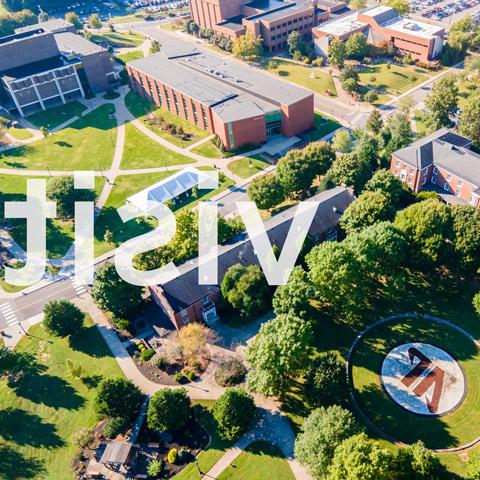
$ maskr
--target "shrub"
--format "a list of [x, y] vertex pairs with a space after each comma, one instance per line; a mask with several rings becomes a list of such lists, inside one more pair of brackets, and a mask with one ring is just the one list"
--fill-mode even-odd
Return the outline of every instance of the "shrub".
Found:
[[110, 439], [114, 439], [120, 434], [124, 433], [127, 429], [129, 423], [127, 418], [123, 417], [111, 417], [108, 421], [104, 429], [104, 436]]
[[187, 423], [190, 413], [190, 401], [187, 392], [184, 388], [178, 388], [174, 389], [168, 389], [160, 390], [154, 394], [150, 400], [147, 412], [147, 424], [150, 429], [161, 431], [167, 431], [180, 429]]
[[374, 103], [377, 99], [378, 101], [378, 95], [375, 91], [371, 90], [367, 92], [364, 97], [364, 100], [369, 103]]
[[192, 364], [192, 368], [193, 368], [195, 372], [200, 372], [202, 370], [202, 366], [200, 362], [198, 361], [194, 361]]
[[476, 293], [473, 298], [473, 299], [472, 303], [475, 311], [479, 316], [480, 314], [480, 293]]
[[189, 459], [191, 456], [191, 454], [189, 450], [185, 448], [181, 448], [178, 452], [178, 454], [177, 461], [180, 463], [186, 463]]
[[95, 412], [101, 417], [109, 416], [112, 417], [121, 417], [126, 415], [135, 416], [142, 398], [142, 395], [138, 388], [131, 382], [122, 378], [108, 379], [101, 382], [98, 388], [97, 395], [95, 401]]
[[118, 317], [114, 315], [113, 317], [112, 315], [112, 322], [121, 330], [128, 330], [128, 329], [130, 325], [130, 320], [126, 319], [127, 318]]
[[74, 434], [72, 438], [72, 443], [78, 447], [82, 449], [88, 446], [94, 439], [94, 434], [92, 430], [85, 427], [81, 429]]
[[156, 354], [150, 359], [150, 365], [157, 368], [163, 371], [166, 367], [168, 362], [167, 361], [162, 355]]
[[155, 350], [150, 348], [148, 349], [144, 349], [142, 352], [140, 357], [142, 361], [148, 362], [148, 361], [152, 359], [152, 358], [155, 354]]
[[151, 460], [148, 465], [147, 468], [147, 474], [151, 477], [157, 477], [161, 475], [164, 466], [164, 462], [159, 460]]
[[185, 383], [186, 380], [185, 377], [182, 372], [177, 372], [173, 377], [175, 381], [181, 384]]
[[188, 380], [192, 381], [194, 377], [194, 373], [191, 371], [187, 369], [184, 369], [183, 372], [184, 378], [185, 376]]
[[167, 461], [171, 464], [177, 463], [176, 462], [178, 458], [178, 452], [176, 448], [173, 448], [168, 452], [167, 457]]
[[246, 368], [240, 360], [232, 358], [223, 362], [217, 369], [214, 376], [215, 380], [220, 386], [227, 387], [233, 386], [241, 383], [244, 379], [247, 372]]

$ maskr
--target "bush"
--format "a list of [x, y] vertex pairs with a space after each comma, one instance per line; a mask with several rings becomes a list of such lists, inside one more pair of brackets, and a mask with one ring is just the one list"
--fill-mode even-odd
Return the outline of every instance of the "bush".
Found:
[[165, 369], [168, 363], [166, 359], [162, 355], [156, 354], [150, 359], [150, 365], [161, 370]]
[[79, 332], [83, 326], [84, 318], [83, 312], [71, 302], [66, 300], [54, 300], [46, 304], [43, 310], [45, 318], [43, 324], [48, 332], [59, 337], [65, 337]]
[[167, 431], [180, 429], [186, 424], [190, 415], [190, 401], [187, 392], [184, 388], [178, 388], [174, 389], [168, 389], [160, 390], [154, 394], [150, 400], [147, 412], [147, 424], [150, 429], [161, 431]]
[[110, 439], [114, 439], [115, 438], [126, 431], [129, 423], [127, 418], [123, 417], [111, 417], [108, 421], [104, 429], [104, 436]]
[[187, 369], [184, 369], [183, 372], [184, 378], [185, 376], [188, 380], [192, 381], [194, 377], [195, 376], [193, 372]]
[[240, 360], [232, 358], [223, 362], [223, 363], [219, 365], [216, 371], [214, 376], [215, 380], [220, 386], [225, 387], [230, 387], [236, 385], [240, 383], [244, 380], [247, 371], [244, 365]]
[[321, 67], [325, 65], [325, 58], [323, 57], [317, 57], [312, 61], [312, 65], [317, 67]]
[[161, 475], [164, 466], [164, 462], [159, 460], [151, 460], [148, 465], [147, 468], [147, 474], [151, 477], [157, 477]]
[[200, 362], [198, 361], [194, 361], [192, 364], [192, 368], [193, 368], [195, 372], [200, 372], [202, 370], [202, 366]]
[[128, 329], [130, 325], [130, 320], [121, 317], [114, 316], [112, 317], [112, 321], [115, 325], [115, 326], [121, 330], [128, 330]]
[[178, 454], [177, 461], [180, 463], [185, 463], [190, 460], [191, 454], [189, 450], [185, 448], [181, 448], [178, 452]]
[[375, 91], [371, 90], [370, 90], [365, 94], [364, 99], [365, 101], [369, 103], [374, 103], [377, 99], [378, 101], [378, 95]]
[[472, 304], [475, 311], [479, 316], [480, 314], [480, 293], [476, 293], [473, 298]]
[[168, 453], [167, 457], [167, 461], [171, 464], [177, 463], [176, 462], [178, 458], [178, 452], [176, 448], [172, 448]]
[[150, 348], [148, 349], [144, 349], [142, 352], [140, 357], [142, 361], [148, 362], [148, 361], [152, 359], [155, 354], [155, 350]]
[[186, 379], [187, 380], [182, 372], [177, 372], [173, 377], [175, 381], [181, 384], [186, 383]]
[[101, 417], [121, 417], [128, 415], [130, 419], [135, 416], [141, 401], [142, 395], [138, 388], [131, 382], [122, 378], [108, 379], [101, 382], [98, 388], [97, 395], [95, 401], [95, 411]]

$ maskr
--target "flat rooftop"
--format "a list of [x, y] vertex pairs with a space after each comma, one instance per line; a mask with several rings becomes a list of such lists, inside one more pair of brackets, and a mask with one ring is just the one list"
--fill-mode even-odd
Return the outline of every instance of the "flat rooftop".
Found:
[[40, 22], [36, 24], [22, 27], [15, 29], [15, 33], [22, 33], [38, 29], [42, 29], [46, 31], [52, 31], [69, 28], [73, 27], [73, 24], [62, 19], [58, 18], [48, 19], [46, 22]]
[[52, 70], [80, 62], [76, 59], [68, 60], [61, 55], [57, 55], [48, 59], [38, 61], [0, 72], [0, 77], [9, 82], [22, 79], [33, 75], [37, 75]]
[[360, 28], [368, 26], [366, 23], [358, 21], [358, 12], [355, 11], [349, 14], [336, 19], [325, 23], [324, 23], [314, 29], [326, 33], [330, 35], [339, 36], [358, 30]]
[[436, 36], [438, 36], [444, 31], [444, 27], [438, 26], [416, 21], [408, 18], [398, 17], [382, 25], [382, 27], [395, 31], [406, 34], [415, 35], [424, 38], [430, 39]]
[[88, 55], [97, 53], [105, 50], [104, 48], [99, 46], [94, 43], [87, 40], [83, 37], [79, 35], [75, 34], [71, 32], [64, 32], [60, 33], [55, 33], [54, 36], [55, 40], [60, 51], [66, 54], [72, 54]]

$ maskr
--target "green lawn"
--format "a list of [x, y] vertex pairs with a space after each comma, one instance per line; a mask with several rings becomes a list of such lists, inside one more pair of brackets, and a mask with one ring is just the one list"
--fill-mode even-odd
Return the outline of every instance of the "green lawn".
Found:
[[472, 95], [480, 90], [480, 86], [476, 83], [471, 81], [465, 81], [459, 84], [459, 107], [464, 108], [469, 101]]
[[259, 480], [271, 480], [273, 473], [275, 480], [294, 480], [295, 478], [287, 462], [282, 453], [277, 447], [262, 441], [258, 441], [253, 443], [233, 461], [231, 465], [219, 475], [218, 480], [248, 480], [252, 479]]
[[208, 141], [193, 149], [192, 148], [192, 152], [205, 157], [213, 159], [218, 159], [222, 158], [222, 154], [221, 153], [218, 149], [213, 143], [212, 141]]
[[336, 97], [337, 94], [336, 89], [333, 81], [330, 75], [320, 69], [297, 64], [286, 60], [275, 59], [273, 61], [279, 66], [276, 68], [270, 68], [271, 64], [269, 61], [265, 66], [266, 69], [286, 80], [290, 81], [319, 94], [324, 94], [328, 92]]
[[145, 57], [142, 51], [140, 50], [134, 50], [123, 54], [119, 54], [114, 57], [126, 63]]
[[8, 129], [8, 133], [17, 140], [26, 140], [32, 137], [33, 136], [31, 132], [27, 129], [23, 128], [13, 128], [13, 127]]
[[90, 37], [90, 41], [101, 44], [106, 43], [114, 47], [120, 48], [125, 47], [137, 47], [141, 45], [145, 40], [145, 38], [142, 34], [133, 32], [122, 32], [124, 33], [116, 32], [108, 32], [110, 33], [95, 34]]
[[228, 170], [232, 172], [236, 176], [246, 179], [257, 173], [262, 171], [272, 165], [258, 156], [254, 156], [252, 157], [245, 157], [234, 160], [230, 162], [227, 166]]
[[45, 127], [51, 130], [55, 128], [68, 120], [81, 114], [87, 107], [78, 101], [74, 101], [66, 104], [57, 106], [47, 110], [39, 112], [27, 117], [28, 121], [38, 128]]
[[314, 114], [314, 130], [307, 135], [310, 141], [317, 141], [341, 127], [341, 124], [333, 119], [320, 114], [316, 111]]
[[423, 73], [419, 73], [414, 67], [408, 67], [391, 64], [389, 70], [387, 62], [366, 67], [359, 73], [360, 77], [360, 83], [366, 85], [370, 85], [392, 95], [399, 95], [409, 90], [424, 81], [428, 80], [428, 76]]
[[158, 143], [147, 136], [138, 129], [133, 124], [129, 123], [126, 126], [126, 134], [124, 154], [121, 165], [121, 169], [132, 169], [156, 167], [161, 167], [193, 163], [195, 160], [184, 156], [169, 149]]
[[417, 138], [421, 138], [425, 136], [430, 133], [430, 131], [426, 123], [425, 118], [425, 113], [419, 110], [415, 110], [414, 114], [415, 120], [417, 127]]
[[[196, 408], [200, 410], [199, 420], [204, 429], [207, 431], [210, 437], [210, 442], [207, 448], [198, 455], [197, 460], [201, 472], [205, 473], [211, 469], [223, 455], [227, 449], [231, 447], [234, 442], [224, 441], [218, 435], [216, 428], [216, 424], [211, 413], [215, 401], [204, 400], [196, 402]], [[174, 478], [174, 480], [199, 480], [204, 476], [198, 473], [198, 470], [194, 463], [190, 463], [178, 474]]]
[[115, 147], [116, 135], [116, 120], [108, 116], [115, 108], [113, 104], [105, 104], [76, 121], [67, 128], [49, 136], [45, 139], [9, 150], [0, 155], [0, 167], [9, 168], [47, 170], [65, 170], [108, 169], [112, 161]]
[[[122, 373], [96, 328], [88, 318], [84, 330], [75, 336], [72, 341], [49, 336], [40, 324], [31, 328], [29, 337], [23, 338], [18, 345], [19, 350], [35, 354], [40, 372], [27, 375], [15, 384], [9, 386], [4, 380], [0, 384], [0, 433], [1, 439], [0, 478], [7, 479], [41, 478], [47, 480], [69, 480], [74, 477], [70, 470], [70, 463], [77, 449], [72, 443], [72, 436], [84, 427], [93, 427], [96, 423], [93, 402], [98, 382], [105, 378], [122, 377]], [[65, 376], [65, 363], [67, 359], [84, 368], [88, 381], [83, 381], [70, 378]]]
[[129, 92], [125, 99], [125, 103], [129, 111], [140, 121], [144, 123], [147, 118], [147, 113], [151, 112], [159, 118], [163, 118], [165, 122], [172, 124], [183, 129], [185, 133], [190, 135], [190, 140], [183, 140], [158, 127], [145, 123], [145, 125], [158, 135], [177, 146], [186, 147], [195, 143], [212, 134], [211, 133], [198, 127], [187, 120], [183, 119], [164, 109], [159, 108], [155, 104], [151, 104], [148, 100], [138, 95], [133, 92]]

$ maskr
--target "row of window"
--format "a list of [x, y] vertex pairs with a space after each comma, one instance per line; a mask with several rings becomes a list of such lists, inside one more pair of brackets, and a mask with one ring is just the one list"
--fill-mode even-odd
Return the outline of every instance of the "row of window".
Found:
[[306, 15], [302, 18], [303, 17], [297, 17], [292, 20], [290, 20], [281, 24], [275, 25], [277, 26], [272, 26], [271, 29], [273, 31], [277, 29], [279, 29], [287, 27], [287, 25], [292, 25], [299, 22], [303, 20], [308, 21], [308, 19], [313, 17], [313, 14], [308, 14], [310, 15]]

